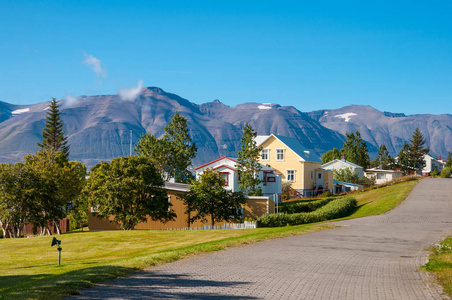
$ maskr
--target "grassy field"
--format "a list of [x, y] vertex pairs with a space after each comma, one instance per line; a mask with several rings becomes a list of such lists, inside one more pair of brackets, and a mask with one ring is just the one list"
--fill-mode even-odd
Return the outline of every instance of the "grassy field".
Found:
[[446, 240], [432, 248], [432, 253], [429, 258], [429, 262], [422, 267], [427, 271], [432, 272], [436, 274], [439, 282], [444, 288], [444, 291], [450, 296], [452, 296], [452, 237], [446, 238]]
[[[2, 255], [0, 261], [0, 299], [53, 299], [72, 294], [77, 294], [81, 289], [102, 281], [127, 274], [150, 266], [173, 261], [195, 254], [220, 250], [229, 247], [242, 245], [266, 239], [274, 238], [326, 229], [333, 226], [321, 224], [307, 224], [303, 225], [274, 228], [263, 228], [244, 230], [204, 231], [141, 231], [75, 232], [56, 237], [62, 241], [62, 266], [57, 265], [58, 253], [56, 247], [50, 247], [52, 237], [37, 237], [25, 239], [0, 239], [0, 251]], [[358, 201], [359, 206], [352, 216], [353, 218], [384, 213], [396, 206], [403, 200], [417, 181], [411, 181], [354, 195]]]

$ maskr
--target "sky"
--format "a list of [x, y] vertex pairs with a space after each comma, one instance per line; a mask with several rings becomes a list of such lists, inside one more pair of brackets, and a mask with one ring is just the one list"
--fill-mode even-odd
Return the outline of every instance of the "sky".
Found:
[[452, 1], [187, 1], [82, 1], [0, 1], [0, 101], [16, 104], [28, 104], [83, 95], [114, 94], [138, 87], [155, 86], [199, 104], [218, 99], [231, 107], [244, 102], [277, 103], [281, 105], [291, 105], [304, 112], [322, 109], [333, 109], [352, 104], [370, 105], [379, 110], [409, 114], [452, 114]]

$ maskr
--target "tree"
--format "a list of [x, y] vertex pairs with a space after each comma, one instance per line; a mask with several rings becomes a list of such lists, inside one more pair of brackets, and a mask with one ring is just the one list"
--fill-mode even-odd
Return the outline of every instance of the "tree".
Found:
[[246, 124], [242, 127], [243, 131], [243, 134], [241, 138], [241, 149], [238, 153], [238, 160], [237, 170], [239, 174], [239, 189], [245, 194], [255, 196], [262, 195], [262, 190], [258, 186], [262, 181], [258, 176], [261, 166], [258, 162], [260, 153], [262, 149], [257, 147], [255, 139], [257, 134], [249, 124], [245, 123]]
[[424, 143], [425, 145], [426, 141], [423, 136], [419, 129], [420, 128], [416, 128], [410, 141], [410, 153], [409, 157], [410, 161], [409, 165], [414, 168], [420, 170], [424, 168], [425, 166], [424, 156], [429, 152], [429, 148], [424, 148]]
[[404, 172], [406, 173], [409, 168], [410, 170], [410, 146], [409, 144], [405, 142], [402, 148], [399, 153], [399, 154], [397, 158], [397, 163]]
[[0, 226], [2, 227], [3, 235], [17, 238], [21, 236], [21, 230], [25, 223], [30, 222], [34, 224], [42, 213], [43, 205], [53, 194], [55, 190], [55, 186], [47, 182], [41, 177], [31, 168], [27, 165], [22, 163], [17, 163], [13, 165], [9, 164], [1, 164], [0, 169]]
[[392, 168], [394, 164], [394, 159], [390, 156], [388, 151], [385, 145], [380, 145], [379, 151], [377, 156], [375, 160], [371, 164], [375, 167], [380, 167], [385, 170], [392, 169]]
[[68, 205], [77, 202], [80, 196], [85, 183], [86, 171], [84, 164], [74, 161], [66, 161], [65, 154], [61, 151], [57, 152], [55, 156], [52, 157], [53, 154], [44, 150], [40, 150], [34, 155], [30, 154], [25, 157], [26, 164], [48, 185], [52, 185], [55, 189], [51, 196], [46, 198], [41, 204], [41, 217], [36, 219], [35, 223], [45, 230], [50, 234], [50, 230], [48, 228], [49, 222], [53, 221], [55, 225], [58, 235], [61, 231], [59, 221], [67, 215], [66, 209]]
[[246, 199], [242, 192], [231, 192], [223, 188], [225, 183], [225, 182], [220, 173], [207, 169], [203, 175], [189, 187], [189, 191], [187, 194], [182, 196], [184, 202], [187, 207], [187, 211], [189, 214], [189, 224], [200, 219], [204, 222], [207, 222], [206, 217], [210, 216], [211, 220], [211, 225], [214, 226], [216, 222], [224, 221], [227, 222], [241, 217], [241, 213], [239, 210], [242, 204], [245, 204]]
[[110, 163], [103, 162], [92, 168], [89, 178], [85, 187], [84, 192], [91, 206], [97, 208], [95, 215], [101, 218], [111, 218], [125, 230], [132, 230], [139, 222], [143, 222], [150, 218], [153, 220], [168, 221], [174, 218], [175, 214], [170, 208], [170, 204], [164, 187], [164, 182], [160, 174], [151, 162], [149, 158], [142, 156], [133, 156], [131, 157], [122, 157], [113, 159]]
[[322, 157], [322, 162], [323, 164], [327, 163], [336, 159], [341, 159], [341, 151], [336, 148], [333, 148], [333, 149], [326, 152]]
[[54, 97], [50, 103], [48, 113], [47, 111], [46, 123], [42, 133], [42, 137], [43, 139], [41, 143], [38, 143], [38, 146], [43, 150], [49, 152], [50, 156], [53, 157], [55, 156], [57, 152], [62, 152], [64, 161], [68, 161], [69, 157], [69, 147], [67, 144], [67, 137], [65, 137], [63, 130], [64, 125], [60, 115], [59, 106]]
[[359, 179], [359, 176], [350, 168], [343, 168], [341, 169], [334, 169], [333, 174], [333, 178], [337, 180], [342, 182], [353, 183], [358, 183]]
[[447, 159], [447, 163], [446, 161], [445, 167], [448, 168], [452, 169], [452, 153], [450, 152], [448, 152]]
[[188, 183], [192, 178], [192, 174], [188, 169], [192, 165], [191, 161], [196, 155], [197, 149], [196, 145], [192, 142], [187, 125], [187, 119], [182, 116], [176, 111], [165, 128], [165, 133], [162, 139], [158, 139], [154, 135], [148, 134], [144, 134], [136, 145], [135, 150], [140, 155], [144, 155], [151, 159], [153, 163], [161, 173], [166, 181], [173, 177], [176, 182]]
[[361, 139], [360, 133], [357, 130], [356, 133], [346, 133], [347, 140], [345, 142], [343, 147], [343, 151], [347, 160], [360, 166], [366, 169], [368, 168], [370, 161], [366, 142]]

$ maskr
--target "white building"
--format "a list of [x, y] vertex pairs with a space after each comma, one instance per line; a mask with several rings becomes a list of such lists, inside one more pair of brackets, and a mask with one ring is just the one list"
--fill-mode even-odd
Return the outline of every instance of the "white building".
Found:
[[[218, 159], [195, 168], [194, 169], [197, 179], [203, 174], [205, 170], [209, 169], [217, 171], [222, 175], [225, 181], [225, 189], [231, 190], [233, 192], [239, 191], [239, 175], [237, 171], [236, 166], [238, 163], [236, 159], [230, 158], [226, 156]], [[261, 164], [261, 169], [258, 174], [258, 176], [262, 181], [259, 186], [262, 190], [263, 196], [274, 196], [275, 194], [279, 195], [282, 193], [281, 174], [277, 173], [274, 169]]]
[[344, 159], [336, 159], [334, 160], [329, 162], [321, 165], [322, 168], [328, 170], [334, 171], [336, 169], [341, 169], [350, 168], [353, 172], [357, 174], [359, 178], [365, 177], [364, 176], [364, 172], [363, 167], [360, 166], [348, 161]]
[[370, 168], [372, 169], [367, 169], [365, 172], [365, 176], [368, 178], [375, 178], [376, 180], [375, 184], [382, 184], [395, 179], [402, 177], [403, 173], [402, 171], [394, 170], [386, 170], [374, 168]]
[[422, 171], [422, 175], [428, 176], [433, 170], [437, 170], [440, 173], [443, 167], [443, 163], [440, 161], [432, 157], [431, 155], [427, 154], [425, 155], [424, 156], [425, 166]]

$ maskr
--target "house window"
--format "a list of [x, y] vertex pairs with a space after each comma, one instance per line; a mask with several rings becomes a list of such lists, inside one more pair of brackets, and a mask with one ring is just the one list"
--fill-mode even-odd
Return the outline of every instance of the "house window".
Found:
[[220, 172], [221, 177], [222, 177], [225, 182], [224, 186], [229, 186], [229, 172]]
[[322, 174], [320, 171], [318, 174], [318, 179], [321, 180], [322, 178]]
[[268, 161], [269, 159], [269, 149], [262, 149], [261, 154], [261, 160], [264, 161]]
[[284, 161], [284, 149], [276, 149], [276, 160], [279, 161]]
[[384, 173], [377, 173], [377, 179], [386, 179], [386, 174]]
[[171, 210], [171, 203], [170, 199], [171, 201], [171, 196], [170, 195], [166, 196], [168, 197], [168, 204], [169, 202], [168, 208], [168, 212], [172, 211]]
[[263, 185], [266, 186], [267, 184], [267, 172], [264, 171], [263, 174]]
[[314, 171], [311, 171], [311, 180], [314, 180]]
[[267, 182], [275, 182], [275, 177], [267, 177]]
[[287, 170], [287, 181], [290, 182], [295, 182], [295, 170]]

